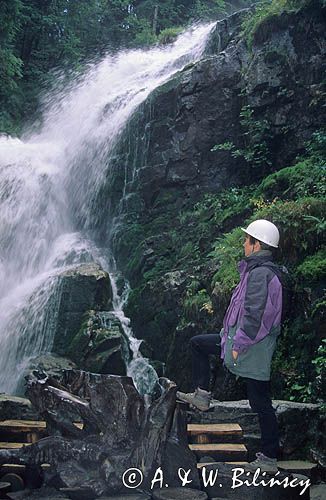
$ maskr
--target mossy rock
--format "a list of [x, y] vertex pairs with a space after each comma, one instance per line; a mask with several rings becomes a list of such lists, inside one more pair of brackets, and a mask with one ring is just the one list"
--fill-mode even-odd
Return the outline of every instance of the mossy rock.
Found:
[[80, 329], [84, 313], [89, 310], [93, 309], [98, 311], [103, 310], [110, 310], [112, 306], [112, 291], [110, 277], [98, 264], [93, 263], [89, 264], [83, 264], [62, 273], [59, 278], [60, 279], [58, 287], [59, 300], [58, 315], [52, 350], [54, 353], [62, 356], [66, 355], [68, 346], [70, 345], [76, 333]]
[[130, 358], [128, 343], [119, 320], [113, 313], [107, 312], [101, 312], [92, 310], [87, 312], [84, 316], [82, 326], [72, 340], [68, 348], [68, 355], [75, 361], [79, 368], [96, 373], [102, 373], [118, 375], [126, 375], [126, 360]]

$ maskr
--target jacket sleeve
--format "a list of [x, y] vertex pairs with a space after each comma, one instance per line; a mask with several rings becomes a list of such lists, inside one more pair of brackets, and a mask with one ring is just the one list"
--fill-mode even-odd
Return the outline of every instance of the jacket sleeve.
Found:
[[271, 305], [274, 301], [272, 295], [276, 293], [281, 293], [281, 286], [277, 277], [271, 270], [266, 267], [261, 266], [254, 269], [249, 273], [243, 307], [240, 313], [238, 327], [233, 340], [233, 350], [240, 353], [246, 350], [250, 346], [260, 341], [267, 336], [275, 320], [275, 308]]

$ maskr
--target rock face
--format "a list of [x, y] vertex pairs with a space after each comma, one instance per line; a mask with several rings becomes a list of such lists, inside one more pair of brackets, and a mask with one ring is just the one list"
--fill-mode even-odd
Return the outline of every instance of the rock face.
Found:
[[[314, 131], [323, 125], [324, 116], [320, 106], [323, 86], [324, 58], [326, 47], [324, 36], [324, 16], [322, 7], [311, 6], [294, 13], [279, 16], [270, 16], [255, 33], [252, 48], [248, 49], [244, 39], [239, 37], [240, 25], [246, 12], [235, 14], [226, 20], [218, 22], [207, 48], [205, 56], [195, 64], [190, 65], [152, 93], [131, 120], [117, 150], [116, 163], [124, 163], [129, 172], [128, 196], [125, 200], [125, 211], [141, 213], [142, 207], [152, 208], [161, 202], [168, 203], [178, 197], [184, 202], [190, 195], [194, 201], [197, 195], [205, 191], [218, 191], [238, 181], [248, 184], [253, 180], [240, 158], [233, 158], [228, 151], [210, 151], [214, 145], [232, 142], [238, 147], [242, 147], [245, 139], [240, 113], [244, 106], [251, 106], [256, 120], [269, 123], [265, 139], [269, 138], [274, 168], [291, 163]], [[118, 170], [109, 191], [117, 196], [123, 185]], [[255, 180], [269, 171], [267, 162], [266, 171], [254, 172]], [[128, 151], [128, 157], [124, 156], [123, 151]], [[144, 130], [143, 135], [134, 132]], [[309, 33], [305, 30], [308, 22]], [[120, 169], [121, 177], [125, 170]]]
[[[159, 277], [151, 276], [153, 265], [165, 257], [161, 253], [162, 241], [168, 237], [162, 230], [151, 237], [142, 237], [141, 228], [166, 214], [168, 208], [172, 207], [169, 222], [185, 207], [193, 206], [204, 193], [216, 193], [233, 185], [244, 186], [257, 182], [272, 171], [291, 164], [314, 132], [322, 127], [324, 117], [322, 105], [325, 44], [325, 11], [320, 2], [313, 2], [298, 11], [280, 16], [269, 16], [254, 34], [251, 46], [239, 35], [244, 13], [238, 13], [217, 24], [202, 60], [188, 66], [171, 80], [154, 91], [132, 117], [116, 149], [116, 153], [111, 165], [110, 185], [104, 187], [98, 202], [100, 213], [106, 213], [120, 222], [110, 236], [118, 266], [131, 282], [131, 286], [140, 290], [137, 301], [133, 302], [131, 297], [127, 314], [131, 317], [134, 334], [139, 338], [145, 338], [153, 353], [153, 358], [166, 363], [167, 375], [182, 384], [182, 390], [190, 390], [188, 341], [193, 334], [219, 331], [226, 304], [221, 304], [213, 319], [206, 316], [204, 321], [179, 325], [187, 277], [179, 284], [165, 286], [171, 272], [183, 273], [181, 265], [178, 270], [166, 268]], [[263, 158], [258, 168], [251, 168], [241, 155], [236, 158], [225, 146], [232, 143], [235, 149], [243, 151], [256, 147]], [[203, 275], [203, 288], [212, 280], [213, 272], [207, 276]], [[133, 247], [138, 247], [137, 258], [130, 259]], [[248, 144], [248, 130], [255, 129]], [[128, 180], [124, 196], [125, 172]], [[223, 145], [220, 149], [214, 149], [214, 145]]]
[[99, 265], [95, 264], [84, 264], [65, 272], [61, 275], [60, 290], [61, 296], [58, 311], [58, 318], [52, 352], [65, 357], [67, 351], [67, 347], [71, 344], [74, 336], [78, 331], [81, 325], [83, 316], [87, 310], [109, 310], [112, 302], [112, 290], [109, 275], [101, 269]]

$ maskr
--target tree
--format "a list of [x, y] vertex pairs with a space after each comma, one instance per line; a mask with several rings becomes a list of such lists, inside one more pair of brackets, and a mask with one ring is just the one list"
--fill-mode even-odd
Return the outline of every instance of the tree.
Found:
[[[14, 117], [17, 106], [15, 106], [15, 94], [18, 89], [18, 82], [22, 75], [22, 62], [20, 58], [15, 55], [14, 46], [15, 38], [20, 28], [22, 4], [20, 0], [0, 0], [0, 10], [1, 14], [0, 31], [0, 103], [1, 107], [0, 116], [0, 131], [5, 129], [5, 124]], [[8, 111], [11, 107], [11, 116], [9, 111]]]

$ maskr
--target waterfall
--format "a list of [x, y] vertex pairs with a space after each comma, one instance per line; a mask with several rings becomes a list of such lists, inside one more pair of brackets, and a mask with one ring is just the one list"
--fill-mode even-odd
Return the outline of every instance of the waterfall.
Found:
[[[84, 74], [62, 89], [52, 92], [44, 101], [43, 125], [39, 132], [26, 132], [21, 139], [4, 136], [0, 138], [0, 391], [15, 392], [21, 376], [31, 357], [51, 351], [57, 315], [57, 304], [60, 293], [60, 273], [69, 267], [85, 262], [98, 262], [110, 274], [114, 292], [114, 310], [128, 336], [132, 338], [132, 332], [122, 310], [128, 295], [128, 285], [120, 297], [115, 282], [116, 271], [112, 254], [103, 257], [103, 250], [99, 248], [93, 221], [96, 208], [96, 196], [104, 182], [113, 149], [132, 114], [151, 92], [188, 64], [200, 58], [214, 24], [195, 27], [180, 35], [173, 45], [147, 50], [120, 51], [116, 56], [108, 55], [98, 63], [90, 64]], [[133, 375], [143, 373], [143, 379], [154, 375], [138, 353], [139, 341], [130, 340], [134, 355], [127, 372]]]

